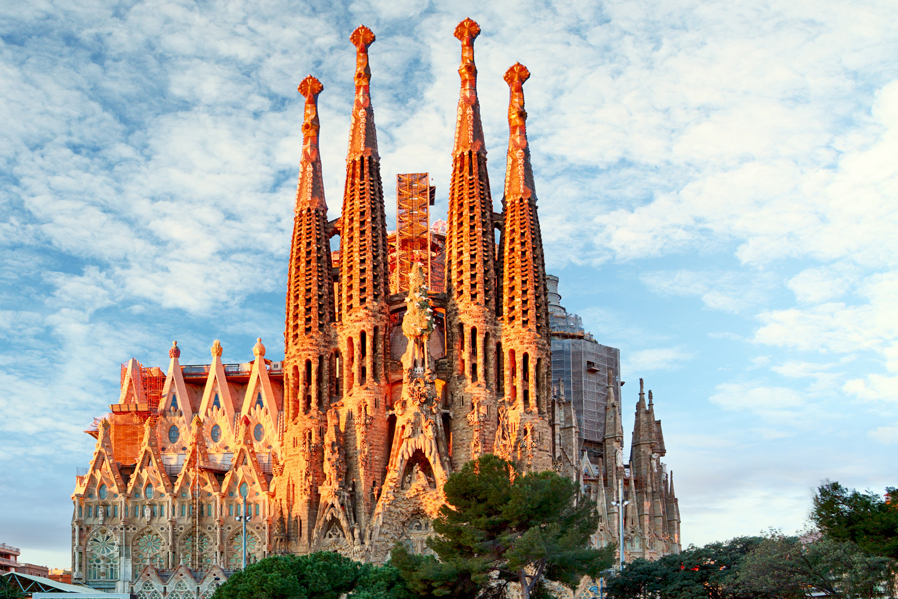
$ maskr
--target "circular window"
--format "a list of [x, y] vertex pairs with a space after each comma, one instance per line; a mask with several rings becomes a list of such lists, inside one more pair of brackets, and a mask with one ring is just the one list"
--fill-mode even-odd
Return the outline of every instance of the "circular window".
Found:
[[152, 484], [148, 484], [145, 489], [145, 497], [148, 499], [152, 499], [154, 495], [154, 489]]
[[212, 428], [210, 433], [212, 441], [216, 443], [220, 440], [221, 436], [221, 430], [220, 426], [216, 424]]
[[263, 428], [261, 424], [256, 424], [254, 428], [254, 437], [257, 442], [261, 442], [264, 432]]
[[239, 492], [241, 497], [247, 497], [248, 493], [248, 487], [247, 483], [244, 482], [240, 484], [239, 488]]
[[172, 425], [168, 432], [168, 436], [170, 443], [176, 443], [179, 438], [179, 431], [178, 426]]
[[107, 486], [103, 483], [98, 489], [98, 495], [101, 500], [106, 499], [107, 495]]

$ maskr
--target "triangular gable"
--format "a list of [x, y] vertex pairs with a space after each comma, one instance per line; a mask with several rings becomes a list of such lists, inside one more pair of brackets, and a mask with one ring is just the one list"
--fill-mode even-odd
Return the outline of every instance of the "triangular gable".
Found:
[[238, 487], [241, 482], [256, 483], [250, 484], [251, 488], [257, 486], [261, 492], [268, 492], [268, 482], [262, 470], [255, 453], [250, 431], [250, 419], [244, 415], [238, 428], [237, 446], [231, 462], [231, 467], [224, 479], [222, 487], [226, 489], [232, 484]]
[[232, 434], [231, 424], [234, 420], [234, 399], [226, 377], [221, 358], [221, 346], [216, 343], [213, 347], [213, 360], [211, 364], [198, 414], [203, 418], [207, 417], [215, 403], [215, 396], [218, 395], [218, 402], [220, 409], [224, 411], [227, 417], [228, 432]]
[[175, 344], [170, 352], [170, 364], [160, 400], [159, 407], [159, 412], [168, 412], [172, 406], [173, 397], [177, 405], [177, 409], [181, 411], [186, 422], [191, 422], [194, 414], [194, 407], [191, 402], [191, 396], [188, 392], [183, 376], [182, 370], [179, 361], [180, 350], [174, 351], [177, 348]]
[[228, 580], [228, 575], [216, 564], [209, 567], [200, 583], [200, 597], [210, 597], [218, 587], [224, 584]]
[[133, 586], [135, 590], [139, 589], [144, 582], [149, 582], [161, 593], [162, 588], [165, 583], [160, 576], [156, 567], [151, 564], [148, 564], [143, 567], [136, 581]]
[[142, 446], [139, 452], [134, 473], [131, 477], [128, 486], [128, 496], [132, 495], [135, 488], [139, 483], [142, 487], [147, 479], [156, 483], [155, 487], [168, 493], [172, 493], [172, 484], [170, 479], [166, 474], [156, 440], [156, 425], [158, 421], [156, 417], [151, 417], [144, 423], [144, 437]]
[[144, 393], [141, 383], [140, 368], [140, 364], [134, 357], [128, 363], [126, 372], [122, 382], [119, 401], [118, 404], [134, 404], [141, 403]]
[[190, 478], [195, 471], [199, 473], [200, 484], [201, 488], [210, 488], [211, 492], [218, 493], [221, 489], [215, 476], [209, 469], [210, 463], [203, 433], [203, 422], [199, 416], [194, 416], [191, 426], [192, 439], [181, 470], [174, 485], [174, 493], [177, 494], [189, 488]]
[[168, 583], [170, 593], [172, 589], [178, 582], [183, 580], [185, 582], [189, 585], [191, 584], [196, 585], [197, 581], [194, 575], [186, 565], [180, 564], [174, 571]]
[[74, 495], [79, 497], [83, 494], [91, 480], [101, 480], [103, 471], [115, 486], [114, 492], [120, 495], [125, 492], [126, 486], [113, 457], [109, 420], [104, 419], [99, 426], [98, 438], [88, 472], [82, 479], [82, 484], [77, 487]]
[[279, 399], [275, 394], [270, 381], [264, 359], [264, 351], [257, 354], [253, 365], [241, 411], [241, 415], [250, 415], [256, 406], [261, 394], [261, 402], [268, 410], [272, 423], [276, 423], [281, 408]]

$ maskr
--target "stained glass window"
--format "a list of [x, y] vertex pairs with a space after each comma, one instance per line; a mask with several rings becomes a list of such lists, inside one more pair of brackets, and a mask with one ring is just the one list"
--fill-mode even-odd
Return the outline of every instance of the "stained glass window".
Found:
[[168, 432], [168, 436], [170, 443], [176, 443], [180, 437], [178, 426], [172, 425]]
[[264, 407], [263, 402], [262, 395], [260, 391], [257, 396], [256, 406], [261, 409]]
[[214, 395], [212, 407], [216, 408], [220, 408], [219, 394], [215, 393]]
[[264, 430], [262, 424], [256, 424], [254, 428], [254, 437], [257, 442], [261, 442], [264, 434]]
[[179, 409], [178, 408], [177, 396], [173, 393], [171, 397], [170, 409], [175, 410]]
[[145, 497], [148, 499], [152, 499], [154, 496], [154, 490], [153, 485], [150, 483], [146, 485], [145, 492]]
[[162, 538], [154, 532], [149, 530], [140, 534], [133, 542], [133, 560], [135, 565], [139, 567], [138, 570], [148, 565], [158, 568], [164, 567], [164, 555]]
[[210, 434], [212, 440], [215, 444], [220, 440], [221, 436], [221, 430], [220, 426], [216, 424], [212, 428]]
[[88, 556], [88, 566], [87, 570], [88, 580], [118, 580], [118, 550], [115, 537], [106, 529], [101, 529], [90, 538], [87, 548]]
[[98, 489], [98, 495], [101, 500], [102, 500], [106, 499], [108, 491], [107, 492], [107, 487], [105, 484], [101, 484], [99, 488]]
[[[189, 533], [182, 538], [180, 546], [179, 558], [181, 563], [192, 567], [201, 568], [207, 568], [213, 564], [213, 553], [211, 544], [208, 536], [203, 533], [199, 533], [199, 542], [195, 548], [194, 542], [194, 533]], [[194, 553], [196, 548], [197, 554]]]
[[[232, 538], [228, 546], [228, 565], [230, 569], [234, 570], [242, 568], [243, 561], [243, 535], [242, 531], [238, 531]], [[254, 534], [248, 532], [246, 537], [247, 563], [251, 564], [261, 559], [261, 544], [258, 539]]]

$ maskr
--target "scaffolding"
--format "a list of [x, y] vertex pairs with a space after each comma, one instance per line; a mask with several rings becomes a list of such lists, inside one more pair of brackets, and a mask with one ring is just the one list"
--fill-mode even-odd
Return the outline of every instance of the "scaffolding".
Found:
[[435, 187], [429, 185], [429, 173], [397, 174], [397, 227], [393, 250], [394, 256], [391, 280], [391, 293], [407, 293], [409, 288], [409, 276], [413, 264], [420, 264], [425, 272], [428, 288], [433, 290], [433, 283], [431, 279], [432, 266], [431, 235], [429, 223], [429, 206], [433, 205], [435, 198]]

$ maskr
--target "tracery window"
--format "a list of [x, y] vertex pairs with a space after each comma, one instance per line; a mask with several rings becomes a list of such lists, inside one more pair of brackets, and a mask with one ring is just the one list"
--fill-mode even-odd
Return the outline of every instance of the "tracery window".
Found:
[[138, 599], [162, 599], [162, 595], [153, 585], [150, 581], [144, 581], [141, 585], [138, 591], [137, 596]]
[[135, 571], [141, 571], [146, 565], [151, 565], [157, 568], [164, 568], [164, 555], [162, 538], [155, 532], [148, 530], [139, 535], [133, 542], [133, 562]]
[[211, 599], [215, 592], [219, 587], [220, 583], [213, 581], [203, 594], [202, 593], [201, 599]]
[[[242, 568], [243, 550], [243, 535], [242, 531], [238, 531], [231, 539], [228, 545], [228, 568], [234, 570]], [[262, 558], [261, 551], [261, 543], [254, 533], [248, 532], [246, 545], [247, 555], [247, 564], [254, 563]]]
[[196, 597], [195, 593], [191, 591], [187, 584], [181, 579], [175, 586], [173, 590], [168, 595], [168, 599], [195, 599]]
[[92, 536], [88, 542], [88, 561], [87, 568], [88, 580], [118, 580], [119, 554], [116, 539], [112, 533], [105, 529], [101, 529]]
[[195, 569], [204, 569], [210, 567], [214, 561], [214, 557], [212, 549], [212, 545], [208, 536], [203, 533], [199, 533], [199, 541], [197, 545], [198, 552], [198, 556], [194, 556], [194, 534], [191, 532], [183, 537], [180, 544], [179, 558], [179, 562], [194, 568], [194, 560], [198, 561]]

